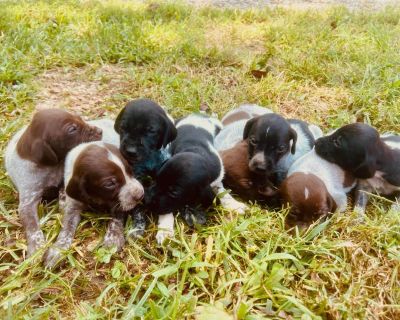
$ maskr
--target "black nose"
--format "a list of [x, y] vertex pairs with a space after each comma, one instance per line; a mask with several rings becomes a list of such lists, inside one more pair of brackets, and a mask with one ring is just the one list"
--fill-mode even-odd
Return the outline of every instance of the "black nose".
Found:
[[125, 152], [128, 157], [132, 158], [136, 158], [137, 156], [137, 149], [135, 147], [129, 146], [126, 149], [125, 147]]

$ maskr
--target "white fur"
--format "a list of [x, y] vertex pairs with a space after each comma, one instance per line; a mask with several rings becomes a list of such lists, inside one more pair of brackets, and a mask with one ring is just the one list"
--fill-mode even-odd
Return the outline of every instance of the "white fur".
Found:
[[179, 121], [177, 125], [176, 124], [176, 129], [184, 125], [190, 125], [194, 127], [203, 129], [210, 133], [213, 137], [215, 136], [216, 128], [220, 129], [221, 130], [223, 126], [221, 122], [218, 119], [210, 117], [206, 117], [202, 115], [198, 114], [192, 114]]
[[335, 164], [325, 160], [316, 154], [315, 149], [313, 149], [293, 163], [288, 172], [288, 177], [294, 173], [299, 172], [307, 174], [313, 174], [323, 181], [328, 191], [336, 203], [338, 212], [341, 212], [345, 210], [347, 206], [347, 193], [353, 189], [356, 184], [356, 182], [351, 186], [346, 188], [344, 187], [345, 171]]
[[307, 200], [309, 196], [309, 191], [307, 187], [305, 187], [304, 191], [305, 199]]
[[268, 113], [272, 113], [273, 111], [267, 108], [254, 104], [243, 104], [238, 107], [232, 110], [225, 114], [221, 121], [223, 122], [229, 117], [239, 112], [240, 113], [244, 112], [248, 114], [250, 119], [256, 116], [261, 115]]
[[167, 213], [169, 214], [159, 215], [158, 220], [158, 231], [156, 235], [157, 244], [162, 245], [165, 240], [174, 236], [174, 217], [172, 213]]
[[101, 119], [88, 121], [88, 124], [99, 128], [103, 131], [102, 135], [102, 139], [101, 141], [117, 146], [119, 148], [120, 143], [120, 139], [119, 134], [115, 131], [114, 126], [114, 120], [108, 119], [104, 118], [106, 119]]

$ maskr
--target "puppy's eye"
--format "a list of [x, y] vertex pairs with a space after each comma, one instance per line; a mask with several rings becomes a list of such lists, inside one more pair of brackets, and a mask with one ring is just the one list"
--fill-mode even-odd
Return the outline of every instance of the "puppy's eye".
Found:
[[278, 145], [277, 151], [278, 153], [282, 153], [286, 152], [286, 145], [280, 145], [279, 147]]
[[253, 146], [255, 146], [257, 143], [257, 141], [255, 137], [253, 136], [249, 138], [249, 143]]
[[340, 148], [341, 146], [341, 142], [339, 138], [337, 137], [333, 139], [333, 143], [335, 147]]
[[176, 190], [171, 190], [170, 189], [169, 194], [172, 198], [178, 198], [179, 196], [179, 192]]
[[78, 128], [76, 124], [74, 124], [70, 125], [67, 129], [67, 133], [70, 134], [74, 134], [76, 133]]
[[106, 180], [106, 181], [102, 183], [102, 187], [106, 189], [111, 190], [115, 189], [117, 185], [117, 182], [115, 178], [111, 178], [113, 179]]

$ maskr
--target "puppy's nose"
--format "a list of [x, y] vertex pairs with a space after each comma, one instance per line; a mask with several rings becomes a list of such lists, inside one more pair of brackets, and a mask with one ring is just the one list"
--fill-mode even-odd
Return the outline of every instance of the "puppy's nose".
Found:
[[142, 190], [138, 190], [135, 194], [134, 192], [134, 196], [133, 196], [136, 202], [137, 201], [141, 201], [144, 197], [144, 193], [143, 188]]
[[103, 132], [103, 130], [102, 129], [95, 126], [92, 126], [90, 129], [91, 134], [95, 136], [101, 137]]
[[136, 158], [137, 156], [137, 151], [136, 147], [129, 146], [125, 149], [125, 153], [129, 156], [127, 157]]

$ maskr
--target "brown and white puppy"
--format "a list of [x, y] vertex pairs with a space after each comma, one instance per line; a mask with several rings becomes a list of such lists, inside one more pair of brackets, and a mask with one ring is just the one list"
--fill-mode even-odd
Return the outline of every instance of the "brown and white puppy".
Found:
[[[366, 124], [360, 123], [354, 123], [341, 127], [330, 135], [316, 140], [316, 151], [322, 158], [339, 166], [359, 179], [356, 195], [355, 204], [355, 209], [359, 214], [362, 220], [364, 214], [368, 199], [366, 192], [380, 194], [386, 196], [399, 196], [400, 192], [400, 136], [392, 134], [388, 134], [380, 136], [376, 129]], [[399, 198], [397, 198], [397, 204], [392, 208], [399, 210], [398, 204]]]
[[239, 197], [248, 201], [262, 201], [266, 200], [266, 197], [271, 197], [276, 193], [273, 186], [267, 184], [267, 180], [261, 176], [256, 174], [249, 169], [248, 162], [248, 145], [246, 141], [242, 140], [231, 148], [221, 151], [220, 152], [221, 158], [223, 162], [225, 173], [223, 181], [224, 186], [228, 187], [235, 194], [239, 196]]
[[64, 161], [67, 153], [76, 146], [84, 142], [93, 141], [101, 139], [102, 131], [98, 128], [87, 124], [80, 117], [60, 109], [47, 109], [39, 111], [34, 115], [30, 124], [16, 133], [8, 144], [5, 154], [5, 166], [8, 174], [19, 192], [19, 205], [18, 209], [27, 240], [27, 255], [30, 256], [44, 244], [45, 240], [41, 230], [37, 211], [37, 207], [43, 196], [51, 190], [58, 190], [61, 184], [64, 170]]
[[[102, 141], [80, 144], [68, 154], [66, 159], [64, 179], [66, 197], [62, 227], [55, 243], [46, 254], [45, 261], [46, 267], [52, 267], [61, 259], [61, 251], [66, 250], [70, 247], [83, 210], [88, 209], [103, 212], [111, 212], [112, 217], [105, 236], [103, 245], [107, 247], [117, 246], [117, 250], [121, 250], [125, 242], [124, 233], [124, 221], [126, 214], [140, 202], [144, 195], [143, 187], [134, 177], [130, 166], [120, 152], [118, 146]], [[105, 134], [109, 141], [119, 141], [119, 137], [111, 126], [107, 126], [114, 132], [115, 138], [109, 133]], [[103, 127], [105, 133], [108, 127]]]
[[342, 168], [335, 164], [322, 159], [313, 149], [294, 163], [288, 171], [288, 175], [281, 185], [280, 192], [284, 202], [290, 204], [290, 211], [287, 220], [288, 225], [297, 224], [308, 224], [320, 218], [336, 211], [341, 212], [345, 210], [347, 206], [347, 193], [351, 191], [356, 185], [356, 179], [345, 172]]

